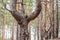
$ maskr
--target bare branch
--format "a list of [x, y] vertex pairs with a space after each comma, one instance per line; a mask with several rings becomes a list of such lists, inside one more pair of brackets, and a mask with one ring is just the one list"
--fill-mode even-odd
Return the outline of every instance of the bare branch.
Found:
[[3, 0], [2, 1], [4, 8], [10, 12], [12, 12], [12, 11], [6, 8], [6, 5], [3, 1]]
[[29, 21], [33, 20], [38, 16], [41, 11], [41, 7], [42, 9], [41, 4], [41, 0], [36, 0], [36, 8], [34, 12], [33, 13], [32, 12], [30, 16], [29, 14], [27, 20], [28, 18], [28, 22]]

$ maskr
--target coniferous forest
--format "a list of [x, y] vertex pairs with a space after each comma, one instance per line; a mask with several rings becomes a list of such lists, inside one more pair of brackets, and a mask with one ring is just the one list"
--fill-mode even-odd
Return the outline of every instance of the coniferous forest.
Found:
[[0, 0], [0, 40], [60, 40], [60, 0]]

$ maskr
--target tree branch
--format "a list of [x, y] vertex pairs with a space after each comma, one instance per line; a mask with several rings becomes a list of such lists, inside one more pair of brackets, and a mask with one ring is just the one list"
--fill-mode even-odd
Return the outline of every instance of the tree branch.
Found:
[[36, 8], [34, 12], [33, 12], [29, 15], [28, 16], [27, 20], [28, 18], [28, 22], [29, 21], [33, 20], [38, 16], [41, 11], [41, 7], [42, 9], [41, 4], [41, 0], [36, 0]]
[[12, 11], [6, 8], [6, 5], [3, 1], [3, 0], [2, 1], [4, 8], [10, 12], [12, 12]]
[[13, 17], [18, 21], [16, 22], [20, 22], [23, 17], [23, 14], [17, 11], [12, 11], [11, 13]]
[[22, 12], [18, 12], [16, 9], [17, 0], [11, 0], [11, 10], [7, 9], [6, 6], [6, 5], [3, 1], [3, 0], [2, 1], [2, 2], [4, 6], [5, 9], [8, 10], [17, 21], [21, 21], [21, 20], [23, 17], [23, 13]]
[[19, 22], [20, 22], [23, 17], [23, 13], [22, 12], [18, 12], [16, 9], [17, 0], [11, 0], [11, 8], [12, 12], [11, 13], [14, 18]]

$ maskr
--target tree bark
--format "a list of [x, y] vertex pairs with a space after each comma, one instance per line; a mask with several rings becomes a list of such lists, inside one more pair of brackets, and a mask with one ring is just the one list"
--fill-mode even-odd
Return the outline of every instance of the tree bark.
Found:
[[39, 18], [38, 16], [36, 22], [37, 20], [36, 28], [37, 26], [37, 40], [39, 40], [39, 26], [40, 28], [39, 23]]
[[16, 40], [18, 40], [18, 24], [17, 22], [17, 26], [16, 30], [17, 28], [16, 33]]
[[28, 27], [28, 23], [32, 20], [33, 20], [38, 16], [41, 11], [41, 0], [36, 0], [36, 8], [34, 12], [30, 15], [25, 15], [23, 3], [23, 0], [21, 0], [21, 10], [23, 11], [18, 12], [16, 9], [17, 0], [11, 0], [11, 10], [7, 10], [10, 12], [11, 12], [12, 15], [16, 20], [20, 26], [20, 40], [29, 40], [29, 36]]
[[3, 20], [2, 31], [2, 40], [6, 39], [4, 38], [5, 36], [5, 32], [6, 20], [6, 16], [5, 15], [1, 15], [3, 16]]
[[42, 31], [41, 36], [41, 40], [43, 40], [43, 37], [45, 39], [44, 35], [46, 31], [46, 5], [47, 7], [46, 1], [48, 0], [43, 0], [44, 4], [43, 2], [43, 11], [44, 9], [43, 14], [42, 22], [42, 26], [41, 33]]
[[42, 18], [43, 14], [42, 16], [42, 10], [39, 16], [40, 18], [39, 17], [40, 21], [39, 24], [40, 28], [39, 26], [40, 30], [40, 35], [41, 39], [39, 40], [42, 40]]
[[52, 31], [51, 35], [52, 33], [52, 38], [54, 38], [54, 0], [50, 0], [52, 1], [51, 5], [52, 5], [51, 11], [52, 10], [51, 18], [52, 26]]
[[11, 27], [12, 31], [12, 40], [14, 40], [14, 21], [11, 25], [12, 29]]
[[28, 26], [28, 24], [24, 23], [25, 24], [20, 24], [20, 40], [28, 40], [29, 38]]
[[58, 15], [58, 0], [56, 0], [56, 25], [55, 34], [55, 38], [58, 38], [58, 30], [59, 26]]

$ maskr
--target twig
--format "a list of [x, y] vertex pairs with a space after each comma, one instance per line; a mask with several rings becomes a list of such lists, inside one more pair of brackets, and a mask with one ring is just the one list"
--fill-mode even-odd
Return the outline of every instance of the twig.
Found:
[[6, 5], [3, 1], [3, 0], [2, 1], [4, 8], [10, 12], [12, 12], [12, 11], [6, 8]]

